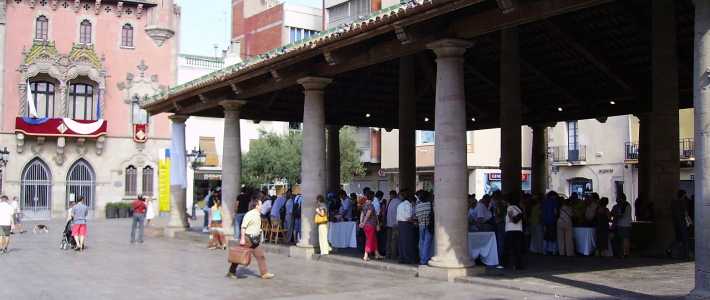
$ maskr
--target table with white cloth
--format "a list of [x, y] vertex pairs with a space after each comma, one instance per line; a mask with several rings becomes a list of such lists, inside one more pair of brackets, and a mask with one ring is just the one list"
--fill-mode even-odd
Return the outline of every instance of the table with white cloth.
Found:
[[595, 228], [589, 227], [575, 227], [573, 230], [573, 235], [575, 246], [575, 250], [579, 253], [588, 256], [594, 253], [596, 246]]
[[480, 257], [483, 263], [488, 266], [495, 266], [499, 265], [497, 244], [495, 232], [468, 232], [468, 247], [470, 256], [474, 259]]
[[357, 248], [356, 229], [356, 222], [328, 222], [328, 240], [333, 248]]

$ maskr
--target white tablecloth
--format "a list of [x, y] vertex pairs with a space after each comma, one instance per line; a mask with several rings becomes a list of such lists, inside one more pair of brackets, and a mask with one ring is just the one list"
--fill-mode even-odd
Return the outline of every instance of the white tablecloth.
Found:
[[494, 232], [468, 232], [468, 238], [469, 254], [474, 260], [480, 256], [483, 263], [489, 266], [495, 266], [499, 264], [496, 236]]
[[328, 222], [328, 240], [333, 248], [357, 248], [356, 229], [356, 222]]
[[575, 227], [573, 234], [576, 252], [580, 253], [584, 255], [588, 255], [593, 254], [596, 247], [595, 238], [595, 228], [583, 227]]

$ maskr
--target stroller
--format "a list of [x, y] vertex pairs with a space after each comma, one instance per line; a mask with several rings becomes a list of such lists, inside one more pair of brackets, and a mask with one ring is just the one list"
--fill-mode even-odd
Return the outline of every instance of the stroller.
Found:
[[72, 235], [71, 227], [73, 219], [70, 219], [66, 224], [64, 230], [62, 234], [62, 239], [60, 243], [60, 249], [64, 250], [75, 249], [76, 247], [76, 242]]

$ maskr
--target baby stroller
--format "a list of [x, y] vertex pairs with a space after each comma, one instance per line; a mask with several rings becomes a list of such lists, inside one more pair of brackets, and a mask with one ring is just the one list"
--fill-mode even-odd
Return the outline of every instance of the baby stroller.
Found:
[[76, 247], [76, 242], [72, 235], [71, 227], [72, 223], [73, 220], [70, 219], [66, 224], [62, 234], [62, 239], [60, 243], [60, 249], [64, 250], [75, 249]]

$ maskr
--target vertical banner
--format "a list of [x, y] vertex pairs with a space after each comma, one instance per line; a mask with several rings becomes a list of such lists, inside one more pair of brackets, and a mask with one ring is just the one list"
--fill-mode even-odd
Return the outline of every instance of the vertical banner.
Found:
[[158, 165], [159, 185], [159, 212], [169, 212], [171, 204], [170, 197], [170, 153], [169, 149], [164, 149], [159, 161]]

